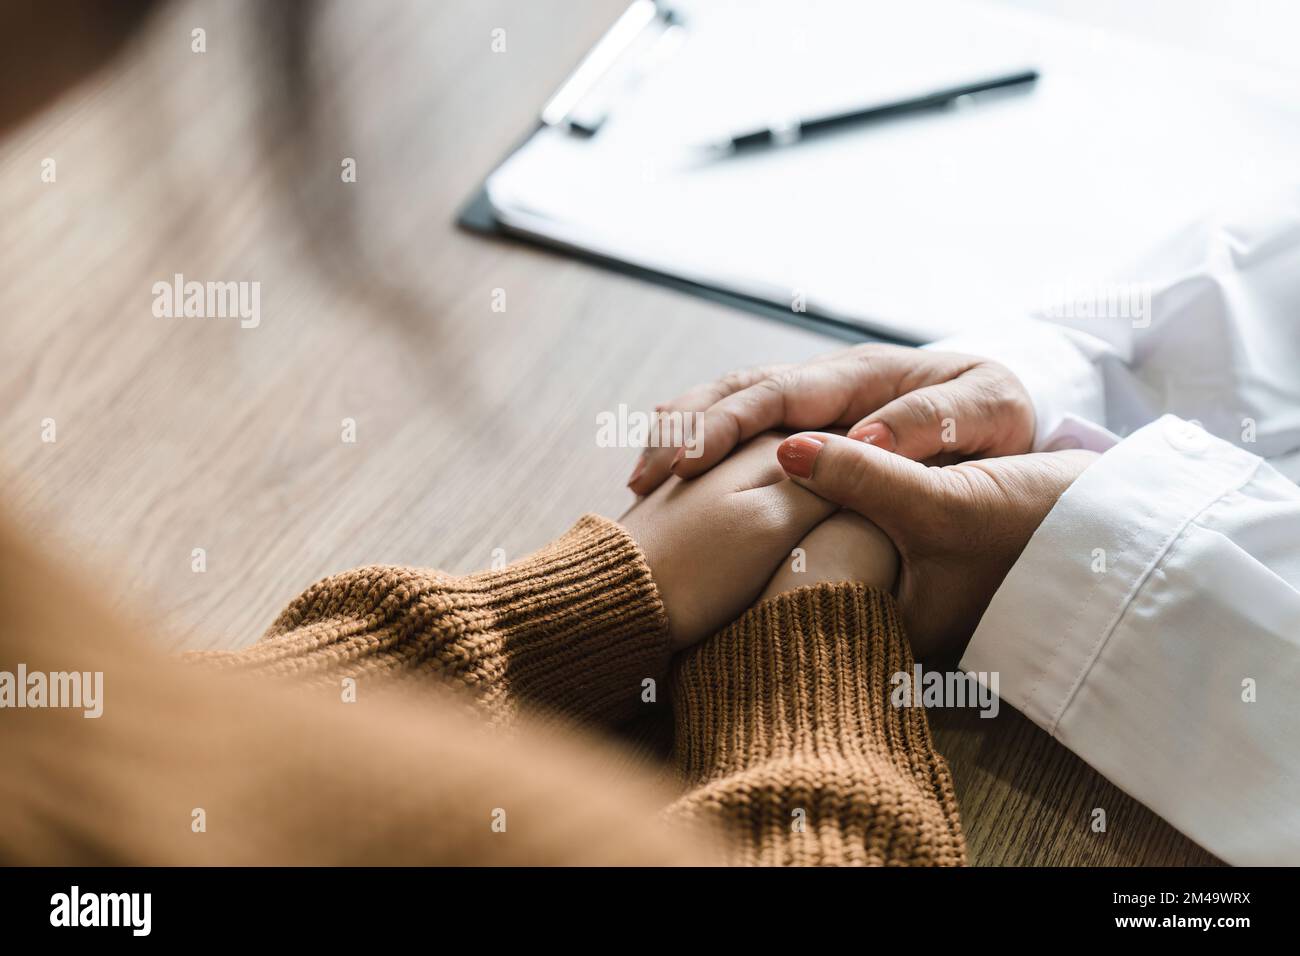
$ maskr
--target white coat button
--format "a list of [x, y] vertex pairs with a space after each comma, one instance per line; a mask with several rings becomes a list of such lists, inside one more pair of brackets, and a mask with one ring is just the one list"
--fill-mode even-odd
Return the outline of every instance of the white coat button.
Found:
[[1189, 455], [1199, 455], [1204, 453], [1210, 445], [1210, 436], [1199, 424], [1171, 418], [1164, 425], [1165, 438], [1174, 449]]

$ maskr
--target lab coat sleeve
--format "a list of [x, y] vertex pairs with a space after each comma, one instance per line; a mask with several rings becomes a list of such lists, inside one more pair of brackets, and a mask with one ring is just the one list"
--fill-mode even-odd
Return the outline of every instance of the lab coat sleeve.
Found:
[[[961, 667], [976, 673], [998, 671], [1000, 696], [1192, 839], [1232, 864], [1300, 864], [1300, 489], [1259, 458], [1173, 416], [1165, 416], [1112, 447], [1078, 478], [1051, 511], [996, 594], [963, 656]], [[1111, 817], [1112, 830], [1126, 821]]]
[[1200, 422], [1210, 433], [1274, 461], [1300, 450], [1300, 188], [1292, 187], [1186, 225], [1129, 270], [1128, 277], [1088, 278], [1063, 291], [1067, 299], [1047, 304], [1037, 313], [933, 343], [931, 348], [972, 353], [999, 360], [1019, 376], [1033, 399], [1037, 415], [1037, 451], [1066, 414], [1086, 419], [1126, 436], [1166, 412]]

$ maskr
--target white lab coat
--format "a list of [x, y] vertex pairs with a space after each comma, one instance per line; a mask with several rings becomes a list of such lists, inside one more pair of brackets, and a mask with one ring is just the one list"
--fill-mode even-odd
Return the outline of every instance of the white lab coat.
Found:
[[1105, 452], [1066, 492], [1030, 541], [981, 620], [960, 665], [971, 672], [999, 671], [1000, 695], [1121, 787], [1197, 842], [1232, 864], [1300, 864], [1300, 486], [1300, 247], [1300, 189], [1280, 200], [1206, 221], [1176, 237], [1137, 273], [1153, 282], [1150, 314], [1138, 319], [1025, 320], [991, 335], [969, 334], [933, 345], [1003, 360], [1022, 378], [1035, 400], [1038, 449], [1079, 445]]

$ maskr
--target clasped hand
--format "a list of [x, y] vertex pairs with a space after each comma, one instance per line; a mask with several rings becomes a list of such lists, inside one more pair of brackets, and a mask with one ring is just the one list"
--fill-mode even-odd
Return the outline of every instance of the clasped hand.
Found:
[[[702, 455], [689, 459], [671, 448], [647, 449], [628, 484], [641, 498], [621, 520], [646, 554], [668, 613], [674, 647], [684, 647], [728, 623], [757, 598], [821, 581], [856, 581], [894, 591], [918, 659], [950, 659], [960, 654], [993, 595], [1043, 519], [1078, 475], [1098, 456], [1081, 450], [1033, 454], [1034, 407], [1021, 382], [1003, 366], [977, 357], [875, 344], [849, 348], [798, 366], [777, 366], [738, 372], [690, 391], [662, 407], [669, 412], [702, 412]], [[807, 569], [797, 572], [788, 560], [795, 547], [802, 547]], [[817, 429], [783, 437], [771, 429]]]

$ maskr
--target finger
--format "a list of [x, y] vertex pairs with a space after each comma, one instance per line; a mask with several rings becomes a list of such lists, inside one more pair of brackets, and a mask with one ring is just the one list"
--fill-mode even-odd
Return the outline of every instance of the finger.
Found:
[[778, 427], [802, 429], [846, 426], [855, 422], [868, 410], [876, 408], [897, 394], [898, 384], [917, 354], [916, 350], [889, 346], [873, 346], [840, 353], [832, 360], [820, 360], [789, 368], [724, 397], [705, 412], [700, 425], [701, 440], [698, 454], [678, 455], [672, 463], [672, 473], [684, 478], [695, 477], [717, 464], [739, 443], [765, 431]]
[[862, 419], [849, 430], [848, 436], [917, 461], [944, 462], [975, 456], [996, 456], [1026, 453], [1032, 441], [1034, 421], [1032, 403], [1017, 380], [999, 366], [981, 362], [948, 381], [927, 385], [902, 394]]
[[788, 437], [778, 448], [777, 457], [785, 472], [797, 483], [829, 501], [852, 510], [873, 521], [894, 538], [893, 528], [912, 527], [915, 518], [923, 516], [939, 493], [938, 483], [927, 466], [869, 444], [826, 433], [805, 432]]
[[[776, 364], [735, 371], [715, 381], [694, 387], [670, 402], [656, 407], [656, 414], [659, 421], [659, 434], [673, 431], [672, 415], [682, 416], [705, 411], [721, 399], [756, 382], [780, 373], [791, 366]], [[680, 448], [669, 445], [646, 448], [642, 453], [628, 481], [628, 487], [638, 495], [647, 495], [669, 476], [673, 460]]]

